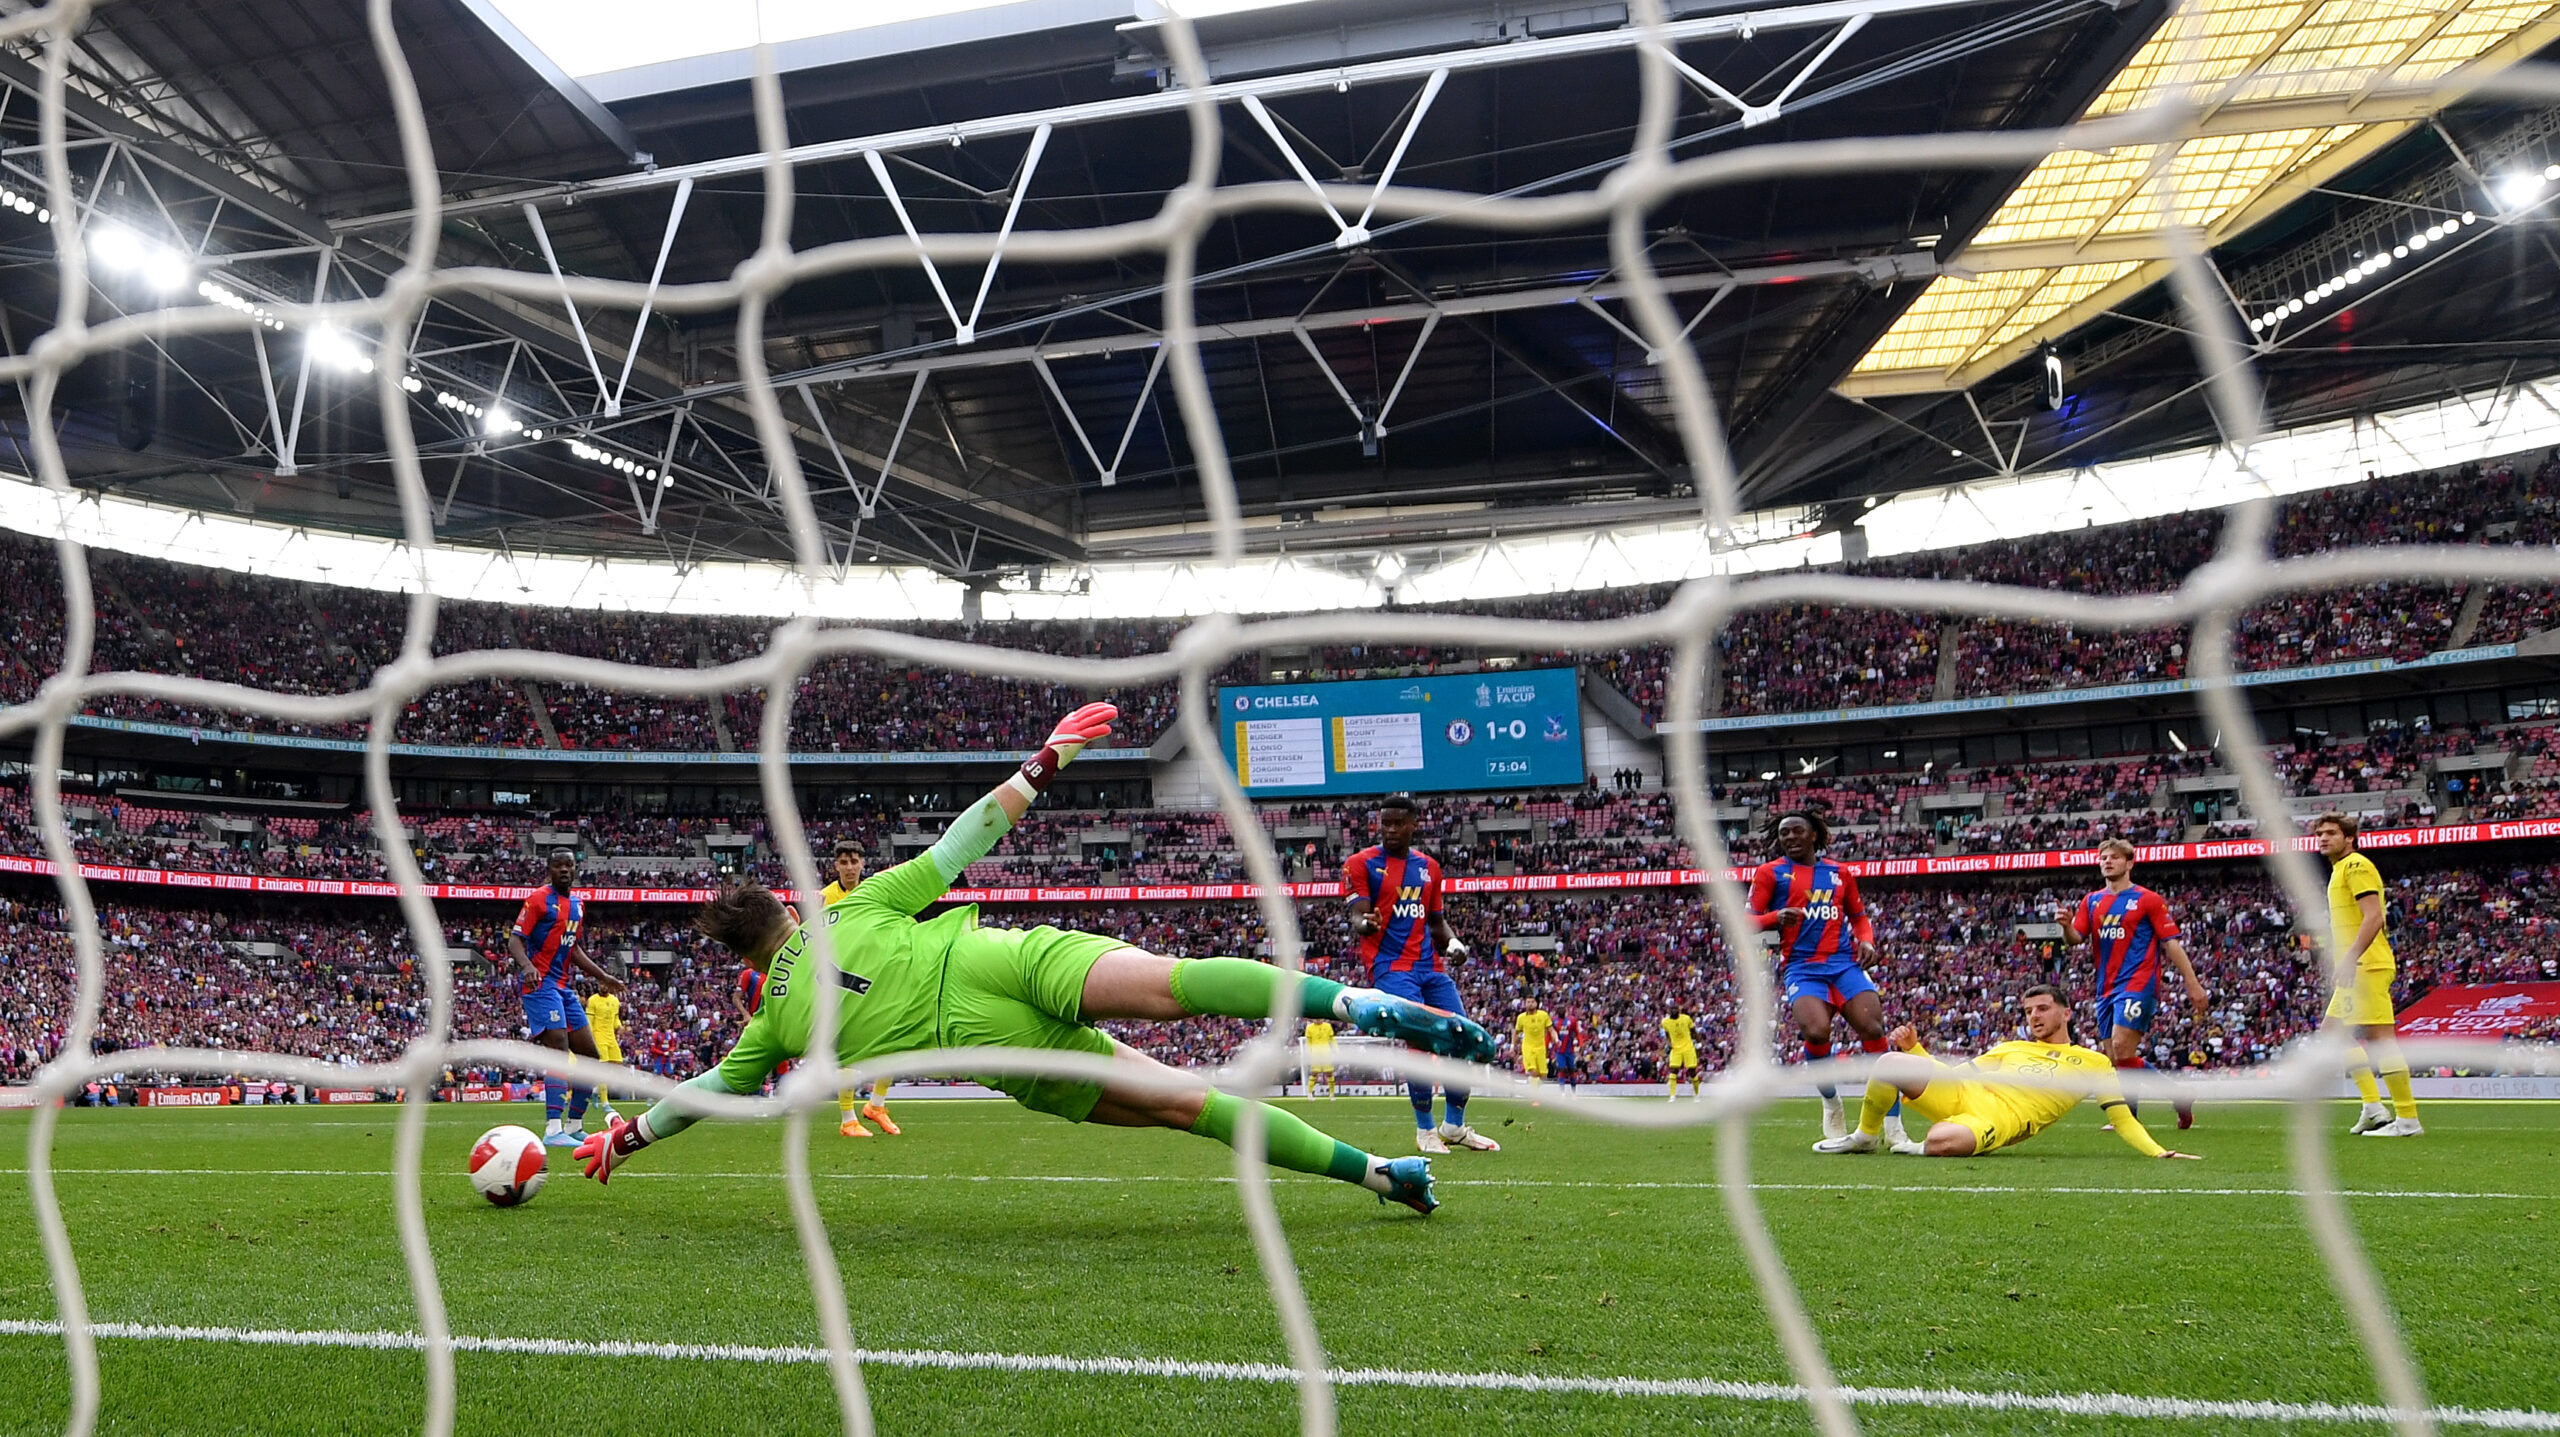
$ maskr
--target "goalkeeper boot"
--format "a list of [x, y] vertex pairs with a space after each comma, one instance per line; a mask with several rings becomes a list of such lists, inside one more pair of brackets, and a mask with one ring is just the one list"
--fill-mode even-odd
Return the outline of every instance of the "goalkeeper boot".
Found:
[[2425, 1132], [2421, 1123], [2417, 1118], [2400, 1118], [2394, 1117], [2382, 1125], [2368, 1130], [2362, 1135], [2388, 1138], [2421, 1136]]
[[891, 1119], [888, 1109], [877, 1103], [866, 1103], [860, 1110], [859, 1117], [868, 1121], [887, 1136], [901, 1136], [901, 1129]]
[[1826, 1140], [1837, 1139], [1847, 1134], [1850, 1129], [1846, 1120], [1842, 1100], [1836, 1095], [1822, 1097], [1822, 1123]]
[[1910, 1138], [1899, 1113], [1887, 1115], [1883, 1125], [1883, 1133], [1886, 1149], [1895, 1155], [1925, 1155], [1925, 1145]]
[[1469, 1124], [1451, 1124], [1443, 1122], [1438, 1129], [1438, 1135], [1444, 1143], [1455, 1147], [1478, 1151], [1497, 1152], [1501, 1150], [1499, 1142], [1478, 1132]]
[[1433, 1191], [1433, 1179], [1427, 1158], [1408, 1157], [1393, 1160], [1386, 1164], [1386, 1174], [1391, 1186], [1388, 1192], [1380, 1194], [1380, 1203], [1399, 1202], [1426, 1216], [1432, 1213], [1440, 1204]]
[[1394, 1039], [1426, 1052], [1476, 1062], [1490, 1062], [1498, 1053], [1497, 1045], [1485, 1028], [1460, 1015], [1370, 989], [1349, 989], [1342, 996], [1345, 1020], [1364, 1033]]
[[1429, 1155], [1447, 1155], [1451, 1150], [1438, 1131], [1429, 1128], [1417, 1129], [1416, 1141], [1418, 1152]]
[[1813, 1152], [1827, 1155], [1850, 1154], [1870, 1154], [1880, 1151], [1883, 1145], [1881, 1138], [1853, 1128], [1842, 1136], [1824, 1139], [1813, 1145]]
[[2351, 1134], [2361, 1135], [2382, 1127], [2394, 1121], [2392, 1111], [2387, 1105], [2377, 1102], [2363, 1104], [2359, 1116], [2350, 1129]]

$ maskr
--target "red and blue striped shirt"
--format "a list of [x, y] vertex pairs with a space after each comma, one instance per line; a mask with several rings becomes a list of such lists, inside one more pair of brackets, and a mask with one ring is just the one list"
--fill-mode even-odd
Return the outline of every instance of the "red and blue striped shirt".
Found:
[[[1852, 875], [1838, 863], [1822, 858], [1805, 865], [1783, 858], [1761, 865], [1754, 873], [1748, 902], [1763, 931], [1779, 930], [1781, 960], [1790, 967], [1856, 963], [1857, 943], [1874, 943], [1873, 929]], [[1802, 909], [1803, 920], [1790, 922], [1778, 916], [1783, 909]]]
[[1356, 939], [1353, 953], [1375, 972], [1384, 970], [1434, 972], [1443, 970], [1430, 930], [1429, 919], [1442, 913], [1442, 872], [1435, 859], [1412, 849], [1402, 858], [1390, 858], [1381, 847], [1373, 845], [1352, 855], [1345, 864], [1344, 889], [1346, 898], [1369, 900], [1380, 925], [1377, 932]]
[[2104, 888], [2088, 893], [2073, 912], [2073, 935], [2089, 939], [2098, 970], [2098, 995], [2101, 999], [2152, 990], [2158, 981], [2162, 943], [2179, 936], [2180, 929], [2161, 895], [2138, 885], [2128, 885], [2120, 894]]
[[568, 973], [567, 951], [574, 947], [583, 921], [583, 898], [573, 891], [565, 895], [551, 884], [543, 884], [527, 897], [513, 927], [537, 970], [535, 978], [525, 986], [525, 993], [564, 987]]

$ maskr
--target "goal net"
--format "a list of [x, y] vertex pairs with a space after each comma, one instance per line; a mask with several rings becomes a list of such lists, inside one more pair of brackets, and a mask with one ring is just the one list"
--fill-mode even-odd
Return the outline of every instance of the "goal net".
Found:
[[[667, 1082], [454, 1030], [455, 958], [403, 828], [388, 744], [407, 703], [440, 684], [532, 680], [624, 694], [709, 696], [756, 687], [771, 697], [752, 736], [771, 835], [799, 892], [822, 887], [791, 781], [791, 698], [801, 677], [830, 656], [864, 653], [919, 667], [1099, 688], [1178, 680], [1181, 732], [1194, 753], [1217, 754], [1210, 689], [1230, 657], [1275, 645], [1359, 645], [1376, 637], [1375, 616], [1344, 611], [1253, 622], [1218, 614], [1193, 622], [1167, 652], [1124, 658], [1063, 657], [801, 620], [776, 623], [761, 654], [714, 668], [636, 666], [521, 647], [436, 654], [437, 490], [420, 463], [406, 348], [427, 303], [453, 294], [589, 313], [734, 314], [744, 387], [799, 572], [814, 581], [834, 560], [784, 401], [765, 368], [767, 308], [789, 286], [868, 271], [971, 270], [995, 258], [1062, 263], [1144, 259], [1163, 274], [1162, 363], [1222, 564], [1244, 553], [1236, 486], [1211, 396], [1192, 291], [1204, 241], [1226, 216], [1286, 210], [1340, 226], [1346, 249], [1389, 227], [1446, 224], [1523, 237], [1565, 226], [1607, 226], [1629, 327], [1658, 366], [1698, 499], [1697, 542], [1725, 546], [1740, 536], [1738, 486], [1714, 391], [1654, 262], [1646, 217], [1671, 199], [1780, 175], [1850, 184], [1881, 171], [2014, 169], [2100, 151], [2153, 170], [2179, 318], [2219, 426], [2243, 464], [2266, 431], [2255, 360], [2276, 333], [2261, 298], [2229, 294], [2203, 256], [2210, 236], [2179, 224], [2179, 194], [2212, 182], [2180, 144], [2210, 134], [2235, 81], [2208, 26], [2171, 15], [2162, 99], [2059, 127], [1695, 147], [1674, 130], [1683, 86], [1716, 86], [1677, 55], [1708, 21], [1670, 24], [1657, 0], [1635, 0], [1624, 61], [1641, 94], [1641, 118], [1622, 160], [1577, 189], [1492, 196], [1395, 185], [1221, 182], [1222, 130], [1259, 111], [1212, 82], [1188, 21], [1162, 24], [1193, 146], [1187, 178], [1145, 222], [1098, 228], [1018, 228], [1003, 236], [918, 230], [798, 251], [791, 246], [795, 154], [769, 49], [752, 86], [765, 198], [761, 246], [726, 281], [664, 286], [439, 263], [445, 196], [391, 0], [370, 0], [373, 62], [398, 114], [411, 201], [404, 265], [372, 296], [312, 305], [192, 304], [92, 321], [86, 284], [97, 241], [66, 139], [66, 76], [89, 6], [63, 0], [0, 22], [0, 38], [35, 50], [42, 77], [41, 189], [63, 301], [50, 331], [0, 364], [25, 394], [35, 479], [70, 496], [54, 397], [76, 365], [184, 335], [253, 338], [262, 327], [378, 334], [372, 374], [414, 580], [403, 654], [353, 693], [309, 697], [164, 674], [95, 671], [100, 606], [87, 555], [66, 524], [58, 549], [67, 612], [63, 662], [32, 701], [0, 713], [0, 734], [32, 743], [32, 807], [74, 937], [77, 991], [66, 1045], [36, 1076], [27, 1165], [70, 1376], [73, 1437], [92, 1431], [101, 1398], [93, 1323], [54, 1185], [55, 1101], [138, 1059], [94, 1050], [107, 977], [97, 911], [65, 814], [61, 779], [68, 723], [98, 697], [123, 694], [293, 722], [365, 727], [365, 801], [422, 969], [429, 1016], [398, 1060], [355, 1069], [280, 1054], [170, 1048], [148, 1055], [152, 1069], [405, 1091], [397, 1134], [397, 1220], [427, 1377], [423, 1430], [439, 1437], [454, 1426], [455, 1348], [429, 1247], [422, 1186], [429, 1102], [447, 1065], [495, 1064], [667, 1096]], [[1708, 797], [1704, 712], [1708, 648], [1735, 615], [1798, 603], [2064, 623], [2094, 634], [2188, 628], [2201, 717], [2220, 731], [2254, 813], [2289, 811], [2233, 672], [2238, 617], [2268, 597], [2389, 581], [2560, 583], [2560, 557], [2540, 549], [2397, 545], [2278, 560], [2263, 500], [2238, 509], [2214, 560], [2173, 591], [2126, 599], [1958, 581], [1893, 580], [1808, 572], [1701, 577], [1648, 613], [1586, 623], [1447, 612], [1399, 616], [1403, 641], [1588, 654], [1659, 642], [1673, 651], [1664, 732], [1680, 827], [1729, 955], [1741, 955], [1734, 1032], [1768, 1034], [1776, 1017], [1761, 944]], [[1698, 1104], [1633, 1104], [1549, 1091], [1543, 1101], [1598, 1122], [1717, 1126], [1717, 1195], [1812, 1420], [1835, 1437], [1859, 1426], [1754, 1196], [1749, 1131], [1756, 1115], [1791, 1087], [1765, 1042], [1744, 1042]], [[2335, 1024], [2280, 1059], [2215, 1085], [2214, 1094], [2294, 1102], [2292, 1158], [2305, 1224], [2359, 1335], [2390, 1422], [2405, 1434], [2433, 1431], [2438, 1417], [2332, 1177], [2323, 1110], [2350, 1043]], [[786, 1116], [780, 1162], [845, 1431], [871, 1429], [854, 1322], [810, 1181], [808, 1126], [847, 1084], [885, 1075], [1012, 1071], [1095, 1078], [1103, 1061], [1055, 1054], [909, 1054], [846, 1071], [822, 1043], [768, 1100], [685, 1099], [724, 1116]], [[1257, 1125], [1236, 1152], [1241, 1207], [1295, 1371], [1303, 1432], [1334, 1431], [1336, 1382], [1273, 1199]], [[1305, 946], [1279, 854], [1230, 772], [1215, 795], [1254, 884], [1276, 962], [1300, 966]], [[2370, 82], [2402, 98], [2492, 93], [2547, 103], [2560, 99], [2560, 78], [2533, 67], [2400, 73], [2404, 57], [2372, 62]], [[1510, 1074], [1344, 1042], [1334, 1058], [1346, 1083], [1415, 1076], [1500, 1090]], [[1238, 1092], [1265, 1093], [1304, 1067], [1291, 1015], [1278, 1012], [1221, 1077]], [[2280, 842], [2266, 860], [2292, 911], [2315, 924], [2325, 898], [2307, 854]], [[2409, 1042], [2424, 1065], [2481, 1057], [2471, 1044]], [[1855, 29], [1875, 6], [1828, 6], [1822, 26]], [[2185, 1092], [2173, 1078], [2132, 1074], [2136, 1098]], [[821, 984], [819, 1032], [833, 1029], [837, 990]], [[1771, 109], [1737, 102], [1746, 126]]]

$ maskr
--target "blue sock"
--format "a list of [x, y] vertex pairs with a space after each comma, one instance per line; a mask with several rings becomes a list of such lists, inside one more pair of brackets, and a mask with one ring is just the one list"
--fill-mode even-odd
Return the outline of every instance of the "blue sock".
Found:
[[570, 1089], [566, 1118], [573, 1123], [581, 1121], [593, 1094], [593, 1089], [585, 1086], [578, 1086]]
[[1419, 1131], [1432, 1131], [1434, 1127], [1432, 1116], [1434, 1086], [1427, 1083], [1408, 1082], [1408, 1094], [1414, 1108], [1417, 1127]]
[[562, 1116], [566, 1085], [563, 1079], [556, 1076], [546, 1076], [544, 1083], [544, 1097], [546, 1121], [558, 1121]]
[[1445, 1121], [1450, 1126], [1465, 1126], [1464, 1114], [1466, 1101], [1470, 1095], [1469, 1090], [1458, 1088], [1445, 1089]]

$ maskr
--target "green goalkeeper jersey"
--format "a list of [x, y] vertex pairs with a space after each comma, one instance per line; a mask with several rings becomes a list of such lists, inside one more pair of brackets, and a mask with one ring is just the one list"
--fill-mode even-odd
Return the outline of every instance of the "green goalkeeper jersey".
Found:
[[[831, 980], [838, 985], [837, 1059], [839, 1063], [934, 1046], [945, 964], [954, 941], [977, 926], [976, 905], [964, 905], [920, 923], [913, 916], [943, 896], [950, 885], [930, 852], [872, 876], [823, 910], [819, 919], [796, 928], [770, 962], [761, 1005], [717, 1070], [721, 1084], [736, 1094], [755, 1094], [778, 1066], [809, 1051], [818, 1008], [817, 984]], [[812, 955], [814, 929], [825, 956]]]

